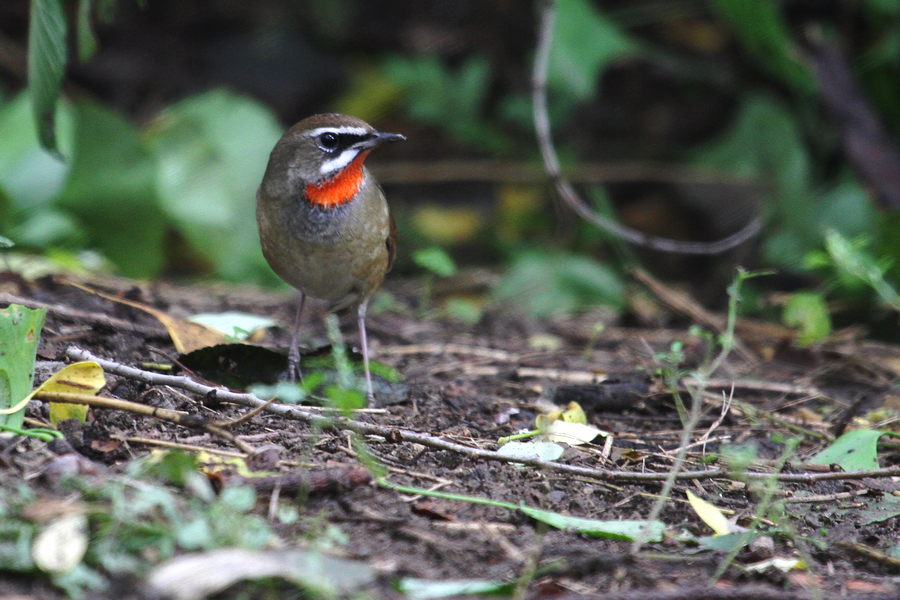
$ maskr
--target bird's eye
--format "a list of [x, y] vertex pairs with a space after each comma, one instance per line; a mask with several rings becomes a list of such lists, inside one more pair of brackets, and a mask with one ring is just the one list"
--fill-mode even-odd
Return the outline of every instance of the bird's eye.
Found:
[[339, 139], [337, 134], [330, 132], [326, 132], [319, 136], [319, 143], [323, 149], [328, 150], [334, 150], [338, 147], [339, 143]]

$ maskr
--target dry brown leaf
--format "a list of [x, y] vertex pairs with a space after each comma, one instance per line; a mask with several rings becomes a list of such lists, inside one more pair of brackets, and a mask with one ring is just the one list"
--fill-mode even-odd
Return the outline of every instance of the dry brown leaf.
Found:
[[62, 282], [103, 298], [141, 310], [150, 314], [160, 321], [167, 330], [177, 351], [182, 354], [188, 353], [201, 348], [227, 343], [226, 337], [220, 332], [202, 325], [173, 317], [148, 305], [104, 293], [85, 285], [67, 280]]

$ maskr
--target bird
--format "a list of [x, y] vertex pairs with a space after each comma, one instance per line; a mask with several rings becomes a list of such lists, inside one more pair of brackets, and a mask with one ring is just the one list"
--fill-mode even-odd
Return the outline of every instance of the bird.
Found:
[[287, 130], [272, 149], [256, 198], [256, 215], [262, 252], [272, 270], [282, 279], [300, 292], [288, 359], [288, 379], [294, 383], [299, 372], [300, 356], [297, 338], [306, 297], [328, 301], [332, 312], [356, 306], [368, 401], [374, 400], [366, 328], [366, 313], [369, 300], [392, 267], [396, 254], [396, 228], [382, 188], [363, 164], [370, 151], [384, 144], [405, 140], [404, 135], [379, 132], [362, 120], [348, 115], [329, 113], [310, 116]]

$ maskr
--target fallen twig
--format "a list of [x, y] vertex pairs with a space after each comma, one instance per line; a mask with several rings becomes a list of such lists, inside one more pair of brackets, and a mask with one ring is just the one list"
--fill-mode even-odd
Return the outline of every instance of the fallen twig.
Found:
[[894, 557], [875, 548], [861, 543], [847, 540], [838, 542], [839, 546], [846, 548], [858, 554], [877, 561], [885, 565], [895, 568], [900, 567], [900, 558]]
[[255, 449], [238, 438], [230, 432], [215, 424], [209, 422], [204, 418], [184, 412], [165, 409], [120, 399], [65, 392], [38, 391], [33, 395], [33, 399], [56, 403], [79, 404], [121, 410], [152, 417], [186, 427], [200, 429], [224, 439], [233, 444], [246, 453], [255, 454]]
[[[266, 412], [319, 427], [353, 431], [358, 434], [380, 436], [391, 442], [412, 442], [434, 449], [455, 452], [470, 458], [525, 465], [552, 472], [602, 481], [654, 482], [663, 481], [670, 475], [666, 472], [639, 472], [599, 469], [536, 459], [506, 456], [494, 451], [463, 445], [434, 436], [405, 429], [362, 422], [340, 416], [327, 417], [296, 407], [275, 403], [265, 408]], [[195, 382], [185, 377], [158, 374], [99, 358], [82, 349], [70, 347], [66, 355], [75, 360], [95, 361], [107, 372], [157, 385], [170, 385], [204, 396], [249, 407], [257, 407], [267, 402], [252, 394], [240, 393]], [[849, 472], [836, 471], [824, 473], [782, 473], [775, 476], [778, 481], [794, 483], [810, 483], [829, 480], [848, 480], [900, 476], [900, 465], [888, 468]], [[756, 480], [771, 478], [773, 474], [764, 472], [730, 471], [722, 466], [709, 469], [679, 472], [675, 478], [682, 480], [697, 480], [721, 478], [734, 478]]]
[[203, 452], [231, 458], [246, 458], [247, 454], [243, 452], [238, 452], [207, 447], [191, 444], [148, 438], [129, 436], [111, 436], [115, 439], [119, 439], [130, 444], [139, 444], [156, 446], [189, 452]]

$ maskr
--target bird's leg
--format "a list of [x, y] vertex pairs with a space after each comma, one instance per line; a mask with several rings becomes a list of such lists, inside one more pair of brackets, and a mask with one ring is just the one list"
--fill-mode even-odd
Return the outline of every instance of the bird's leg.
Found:
[[365, 323], [368, 299], [366, 299], [358, 306], [358, 321], [360, 336], [360, 343], [363, 355], [364, 368], [367, 387], [367, 398], [370, 403], [374, 401], [374, 395], [370, 370], [369, 361], [366, 327]]
[[300, 354], [298, 342], [299, 332], [301, 317], [305, 301], [305, 295], [301, 292], [296, 315], [290, 347], [288, 355], [288, 381], [295, 384], [298, 378], [302, 383], [302, 374], [300, 371]]

